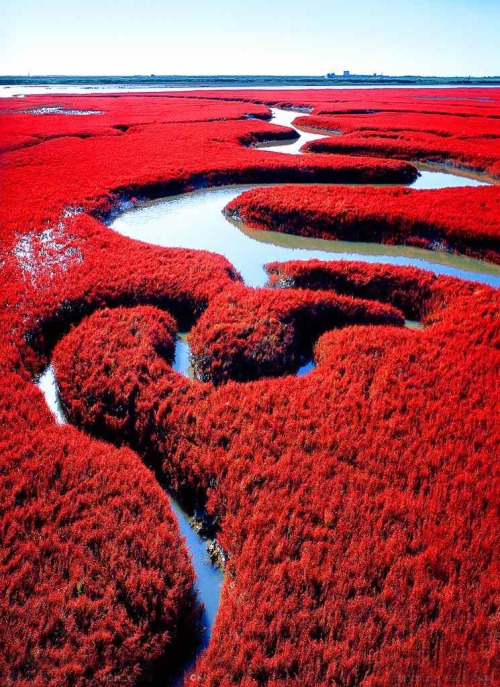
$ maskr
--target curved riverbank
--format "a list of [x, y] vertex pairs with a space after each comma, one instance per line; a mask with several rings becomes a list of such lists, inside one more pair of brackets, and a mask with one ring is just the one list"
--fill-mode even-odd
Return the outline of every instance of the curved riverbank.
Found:
[[[185, 540], [196, 575], [195, 587], [199, 601], [203, 606], [203, 611], [200, 619], [202, 635], [201, 643], [198, 648], [198, 652], [207, 646], [210, 639], [211, 632], [219, 604], [220, 595], [223, 579], [223, 572], [220, 566], [214, 562], [213, 548], [217, 549], [217, 544], [211, 539], [203, 535], [203, 529], [200, 525], [200, 520], [185, 511], [179, 502], [166, 488], [165, 491], [172, 510], [175, 515], [181, 535]], [[58, 425], [63, 425], [68, 423], [61, 400], [54, 368], [51, 363], [40, 376], [36, 382], [37, 386], [43, 394], [46, 402]], [[172, 366], [182, 372], [183, 366], [179, 361]]]
[[[496, 286], [500, 286], [500, 272], [480, 261], [450, 254], [400, 246], [385, 246], [361, 242], [327, 241], [289, 235], [285, 238], [277, 236], [276, 232], [252, 231], [238, 222], [232, 225], [221, 215], [223, 209], [241, 193], [263, 185], [261, 184], [202, 189], [142, 203], [136, 207], [130, 206], [122, 213], [119, 208], [110, 218], [109, 226], [123, 235], [157, 245], [213, 251], [224, 255], [236, 268], [249, 286], [264, 286], [266, 279], [264, 263], [299, 257], [304, 260], [315, 258], [376, 261], [400, 265], [409, 265], [431, 270], [435, 273], [475, 280]], [[301, 149], [306, 142], [323, 136], [305, 133], [291, 123], [299, 113], [295, 110], [272, 108], [272, 122], [293, 129], [299, 136], [291, 142], [277, 145], [273, 142], [259, 145], [259, 149], [302, 156]], [[476, 178], [452, 173], [423, 169], [410, 188], [433, 189], [467, 185], [478, 186], [485, 183]]]

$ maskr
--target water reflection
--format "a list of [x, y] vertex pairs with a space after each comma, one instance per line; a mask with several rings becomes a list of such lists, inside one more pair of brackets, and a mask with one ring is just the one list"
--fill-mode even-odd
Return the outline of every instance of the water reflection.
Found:
[[500, 267], [467, 257], [403, 246], [391, 246], [357, 242], [331, 241], [302, 237], [274, 232], [254, 231], [226, 219], [221, 210], [242, 192], [256, 186], [234, 186], [229, 187], [205, 189], [145, 204], [120, 214], [110, 226], [115, 231], [130, 238], [161, 246], [206, 250], [224, 255], [240, 273], [248, 286], [263, 287], [268, 279], [263, 265], [268, 262], [297, 259], [350, 260], [412, 266], [455, 277], [500, 286]]
[[313, 360], [309, 360], [301, 365], [297, 371], [297, 376], [303, 376], [307, 374], [313, 370], [316, 366], [314, 361]]
[[[500, 285], [500, 269], [496, 266], [466, 257], [402, 246], [388, 246], [368, 243], [320, 240], [273, 232], [253, 231], [241, 224], [229, 221], [222, 214], [223, 207], [243, 191], [258, 187], [256, 185], [207, 189], [155, 201], [127, 211], [118, 216], [111, 225], [112, 229], [128, 237], [161, 246], [206, 250], [224, 255], [242, 275], [246, 284], [252, 286], [264, 286], [268, 278], [263, 267], [268, 262], [295, 259], [356, 260], [414, 266], [441, 274], [478, 281], [496, 286]], [[411, 187], [417, 189], [432, 189], [450, 187], [483, 185], [487, 182], [461, 172], [455, 174], [436, 166], [419, 165], [420, 175]], [[300, 148], [308, 141], [322, 138], [324, 134], [311, 134], [298, 129], [291, 124], [297, 116], [308, 116], [295, 111], [272, 108], [273, 122], [296, 130], [300, 137], [294, 142], [264, 144], [259, 149], [291, 154], [300, 154]]]
[[198, 596], [204, 607], [202, 618], [203, 635], [201, 649], [208, 645], [219, 604], [221, 589], [224, 577], [222, 570], [213, 564], [207, 550], [207, 541], [200, 536], [194, 528], [192, 520], [173, 497], [169, 496], [170, 504], [177, 517], [182, 537], [185, 537], [186, 543], [196, 574], [196, 587]]
[[190, 347], [187, 338], [189, 332], [178, 332], [176, 337], [174, 359], [172, 365], [173, 369], [188, 378], [194, 379], [194, 372], [191, 364], [190, 353]]

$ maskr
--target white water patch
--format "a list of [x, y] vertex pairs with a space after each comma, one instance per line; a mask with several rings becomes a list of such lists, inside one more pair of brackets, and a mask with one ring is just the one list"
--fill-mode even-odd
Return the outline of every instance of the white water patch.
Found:
[[[80, 249], [73, 245], [74, 238], [66, 233], [64, 227], [64, 222], [60, 221], [56, 227], [50, 227], [39, 233], [31, 232], [18, 236], [18, 240], [14, 247], [13, 252], [22, 271], [33, 285], [37, 285], [42, 278], [52, 278], [56, 272], [64, 272], [72, 265], [82, 263], [82, 254]], [[69, 208], [63, 216], [68, 217], [75, 215], [78, 210]]]
[[21, 112], [25, 114], [40, 115], [59, 114], [71, 116], [77, 116], [100, 115], [104, 114], [104, 111], [96, 110], [67, 109], [56, 106], [44, 106], [46, 107], [32, 108]]
[[448, 188], [485, 186], [492, 185], [487, 181], [482, 180], [474, 176], [468, 176], [464, 173], [458, 172], [440, 170], [434, 171], [419, 165], [418, 163], [413, 163], [419, 170], [419, 177], [409, 186], [413, 189], [437, 189]]
[[39, 378], [36, 383], [37, 386], [44, 395], [47, 405], [54, 417], [57, 424], [62, 425], [67, 424], [67, 419], [63, 410], [60, 397], [54, 368], [52, 364], [50, 364]]
[[485, 283], [500, 287], [500, 268], [482, 261], [443, 252], [425, 250], [404, 246], [394, 246], [369, 243], [323, 240], [265, 231], [255, 231], [227, 219], [222, 213], [223, 207], [243, 192], [256, 186], [229, 187], [205, 189], [157, 201], [149, 202], [121, 214], [110, 224], [110, 228], [127, 237], [160, 246], [204, 250], [218, 253], [226, 257], [238, 271], [248, 286], [263, 287], [268, 280], [264, 267], [267, 262], [316, 259], [325, 260], [355, 260], [370, 263], [382, 263], [418, 267], [432, 272]]
[[308, 142], [324, 138], [325, 134], [317, 134], [302, 131], [293, 125], [293, 121], [300, 116], [310, 116], [307, 112], [299, 112], [295, 110], [287, 110], [279, 108], [271, 108], [272, 116], [271, 120], [273, 124], [284, 126], [293, 129], [299, 134], [299, 138], [291, 141], [270, 142], [256, 145], [261, 150], [296, 155], [301, 154], [301, 148]]
[[[295, 91], [310, 90], [314, 91], [335, 90], [346, 90], [367, 91], [392, 89], [397, 90], [402, 88], [416, 90], [427, 89], [489, 89], [493, 87], [488, 84], [403, 84], [353, 84], [299, 85], [247, 85], [243, 82], [237, 86], [212, 86], [208, 85], [170, 86], [153, 85], [149, 86], [137, 86], [132, 83], [111, 85], [94, 84], [78, 85], [51, 84], [35, 86], [27, 84], [23, 85], [0, 85], [0, 98], [22, 98], [28, 95], [94, 94], [92, 93], [112, 94], [117, 93], [195, 92], [219, 91], [234, 92], [236, 99], [241, 95], [241, 91]], [[483, 98], [476, 98], [472, 100], [486, 100]], [[416, 96], [423, 98], [428, 96]]]

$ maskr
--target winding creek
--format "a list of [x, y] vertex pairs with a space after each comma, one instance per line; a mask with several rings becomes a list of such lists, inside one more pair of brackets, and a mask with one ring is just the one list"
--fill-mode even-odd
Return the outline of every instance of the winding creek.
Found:
[[275, 261], [320, 259], [325, 260], [354, 260], [416, 266], [441, 274], [472, 280], [500, 287], [500, 269], [496, 266], [466, 257], [403, 246], [390, 246], [370, 243], [335, 241], [302, 237], [269, 231], [252, 230], [225, 217], [222, 213], [224, 206], [244, 191], [257, 187], [246, 185], [199, 190], [162, 200], [149, 202], [119, 215], [110, 225], [112, 229], [125, 236], [160, 246], [198, 249], [223, 254], [240, 273], [247, 285], [255, 287], [263, 287], [268, 279], [263, 264]]
[[[224, 255], [240, 273], [246, 284], [253, 287], [264, 287], [268, 278], [264, 268], [265, 263], [292, 259], [353, 260], [415, 266], [436, 273], [475, 281], [500, 287], [500, 269], [496, 266], [466, 257], [401, 246], [384, 246], [376, 244], [321, 240], [263, 231], [255, 231], [225, 217], [222, 213], [223, 207], [243, 191], [257, 187], [256, 184], [205, 189], [146, 203], [121, 213], [109, 226], [112, 230], [130, 238], [161, 246], [208, 250]], [[204, 604], [203, 624], [205, 632], [199, 651], [207, 645], [218, 607], [223, 575], [222, 571], [212, 564], [207, 549], [207, 541], [197, 533], [189, 516], [169, 494], [170, 502], [191, 555], [197, 578], [196, 584], [200, 601]], [[306, 142], [324, 137], [324, 134], [305, 133], [293, 127], [292, 120], [304, 112], [272, 109], [273, 123], [293, 128], [298, 132], [299, 138], [290, 142], [269, 142], [258, 146], [260, 150], [290, 154], [300, 154], [300, 149]], [[476, 186], [487, 183], [472, 176], [432, 170], [420, 165], [421, 174], [411, 188], [438, 188], [456, 186]], [[58, 423], [63, 425], [66, 421], [61, 407], [54, 370], [50, 364], [37, 383]], [[178, 333], [173, 366], [179, 373], [192, 377], [189, 347], [185, 333]], [[311, 361], [306, 361], [296, 374], [305, 374], [315, 366]], [[419, 323], [406, 323], [417, 327]]]
[[[214, 565], [209, 555], [207, 548], [208, 541], [197, 532], [192, 519], [183, 509], [175, 498], [167, 492], [171, 507], [177, 519], [181, 535], [185, 540], [196, 574], [196, 587], [199, 599], [203, 606], [203, 612], [201, 620], [203, 635], [201, 643], [198, 648], [198, 652], [207, 646], [210, 638], [211, 631], [219, 604], [220, 592], [223, 580], [223, 573], [219, 566]], [[44, 395], [48, 406], [54, 416], [57, 424], [62, 425], [68, 422], [63, 410], [58, 390], [57, 380], [53, 366], [49, 365], [37, 381], [37, 386]], [[186, 348], [178, 345], [176, 349], [175, 369], [186, 374], [189, 367], [189, 352]]]
[[[255, 184], [203, 189], [141, 204], [118, 215], [110, 225], [111, 229], [127, 237], [160, 246], [206, 250], [224, 255], [240, 273], [247, 285], [262, 288], [268, 279], [263, 265], [268, 262], [296, 259], [307, 260], [314, 258], [325, 260], [355, 260], [413, 266], [454, 277], [500, 286], [500, 270], [497, 266], [462, 256], [404, 246], [390, 246], [370, 243], [335, 241], [302, 237], [275, 232], [252, 230], [225, 217], [222, 213], [224, 206], [243, 192], [259, 186]], [[423, 165], [420, 175], [410, 188], [429, 189], [464, 186], [477, 186], [488, 184], [475, 177], [441, 171], [432, 171]], [[271, 142], [257, 147], [261, 150], [298, 155], [304, 143], [325, 136], [302, 132], [290, 124], [299, 112], [272, 108], [273, 123], [294, 128], [299, 134], [299, 138], [291, 142]]]

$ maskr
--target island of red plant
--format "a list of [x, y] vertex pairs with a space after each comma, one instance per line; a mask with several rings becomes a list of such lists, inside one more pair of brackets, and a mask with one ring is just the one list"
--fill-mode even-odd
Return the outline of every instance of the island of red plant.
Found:
[[294, 185], [268, 188], [257, 188], [241, 194], [226, 207], [225, 212], [255, 229], [269, 230], [319, 238], [407, 245], [434, 250], [452, 251], [500, 264], [500, 226], [500, 194], [495, 186], [457, 189], [415, 190], [404, 188], [355, 188]]

